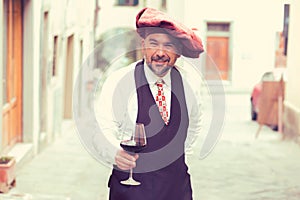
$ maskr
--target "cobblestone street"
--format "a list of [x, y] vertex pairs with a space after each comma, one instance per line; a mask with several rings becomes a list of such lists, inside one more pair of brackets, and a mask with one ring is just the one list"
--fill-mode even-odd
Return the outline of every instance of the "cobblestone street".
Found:
[[300, 146], [294, 142], [290, 141], [282, 141], [280, 134], [264, 126], [260, 132], [259, 137], [255, 140], [255, 134], [259, 127], [257, 123], [250, 120], [250, 108], [246, 105], [249, 100], [248, 95], [227, 95], [227, 105], [226, 120], [223, 133], [221, 138], [214, 150], [209, 156], [202, 160], [197, 159], [197, 154], [190, 159], [192, 179], [195, 193], [195, 199], [216, 200], [293, 200], [300, 199], [300, 159]]
[[[231, 94], [227, 96], [226, 120], [221, 138], [211, 154], [204, 159], [198, 159], [201, 146], [201, 141], [197, 143], [195, 151], [188, 159], [193, 186], [195, 200], [293, 200], [300, 199], [300, 145], [290, 141], [282, 141], [279, 133], [273, 131], [267, 127], [263, 127], [258, 138], [253, 137], [258, 129], [258, 124], [250, 120], [249, 95]], [[67, 131], [63, 136], [26, 164], [18, 171], [16, 187], [7, 194], [1, 194], [0, 199], [52, 199], [58, 200], [62, 199], [81, 200], [107, 200], [107, 182], [110, 170], [93, 159], [82, 146], [72, 126]]]
[[[300, 12], [300, 0], [249, 1], [193, 0], [0, 0], [0, 103], [1, 107], [0, 124], [0, 200], [108, 200], [110, 196], [115, 200], [184, 200], [192, 196], [191, 200], [300, 200], [300, 95], [299, 91], [300, 79], [300, 30], [299, 26]], [[143, 185], [120, 186], [126, 177], [137, 180]], [[117, 149], [122, 147], [126, 150], [138, 153], [136, 163], [129, 162], [136, 159]], [[112, 171], [115, 163], [126, 173]], [[144, 123], [145, 127], [136, 125]]]

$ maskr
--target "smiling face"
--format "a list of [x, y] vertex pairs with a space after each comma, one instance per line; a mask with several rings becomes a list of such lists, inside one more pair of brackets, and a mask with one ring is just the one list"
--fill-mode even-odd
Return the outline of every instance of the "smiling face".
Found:
[[167, 34], [161, 33], [155, 33], [148, 35], [142, 42], [142, 51], [144, 55], [147, 64], [154, 74], [155, 74], [159, 77], [163, 77], [174, 65], [176, 61], [180, 56], [179, 51], [180, 53], [180, 46], [177, 40], [171, 36]]

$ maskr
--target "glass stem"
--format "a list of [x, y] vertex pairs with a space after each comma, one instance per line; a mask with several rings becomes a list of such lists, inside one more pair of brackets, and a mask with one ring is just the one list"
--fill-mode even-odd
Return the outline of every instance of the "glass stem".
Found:
[[131, 168], [130, 170], [129, 179], [133, 179], [133, 169]]

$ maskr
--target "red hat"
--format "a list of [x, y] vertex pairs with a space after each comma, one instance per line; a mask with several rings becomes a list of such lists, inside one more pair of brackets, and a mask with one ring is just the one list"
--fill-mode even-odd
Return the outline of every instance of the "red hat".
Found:
[[[201, 39], [190, 29], [185, 26], [179, 22], [172, 19], [164, 13], [155, 9], [151, 8], [143, 8], [136, 17], [136, 25], [138, 34], [143, 38], [146, 38], [147, 34], [146, 30], [150, 27], [154, 28], [155, 27], [159, 28], [169, 34], [178, 39], [183, 45], [182, 54], [184, 56], [192, 58], [198, 58], [200, 54], [204, 51]], [[159, 29], [153, 29], [158, 30]]]

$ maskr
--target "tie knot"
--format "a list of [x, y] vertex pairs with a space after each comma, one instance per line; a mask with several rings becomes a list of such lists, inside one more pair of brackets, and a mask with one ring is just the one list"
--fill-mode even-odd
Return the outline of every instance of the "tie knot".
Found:
[[156, 85], [159, 87], [163, 87], [164, 81], [162, 79], [158, 79], [160, 80], [157, 80]]

